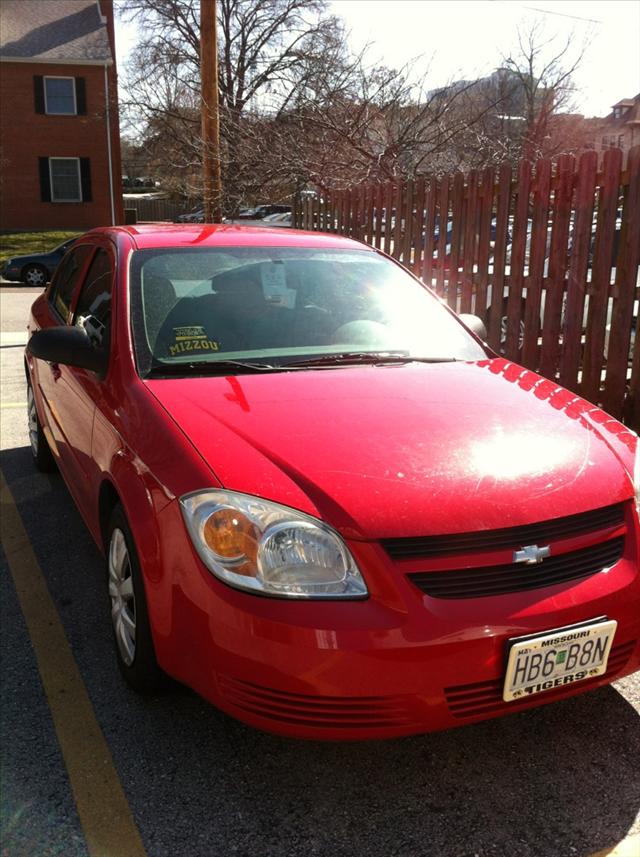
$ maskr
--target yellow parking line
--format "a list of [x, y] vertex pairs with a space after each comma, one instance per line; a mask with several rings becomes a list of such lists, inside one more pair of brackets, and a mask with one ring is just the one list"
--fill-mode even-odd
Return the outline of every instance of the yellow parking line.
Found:
[[0, 402], [0, 409], [13, 408], [27, 408], [27, 402]]
[[78, 811], [89, 854], [93, 857], [144, 857], [145, 851], [124, 793], [107, 744], [96, 718], [86, 689], [69, 645], [61, 622], [9, 488], [0, 469], [0, 538], [10, 569], [29, 633]]
[[640, 834], [636, 834], [627, 837], [617, 844], [608, 848], [591, 855], [589, 857], [639, 857], [640, 853]]

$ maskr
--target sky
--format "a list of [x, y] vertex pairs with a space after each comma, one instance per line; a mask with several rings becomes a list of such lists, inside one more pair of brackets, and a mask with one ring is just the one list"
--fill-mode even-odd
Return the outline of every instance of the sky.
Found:
[[[578, 89], [573, 100], [576, 111], [589, 116], [603, 116], [609, 113], [612, 105], [621, 99], [632, 97], [640, 92], [640, 0], [334, 0], [329, 3], [332, 12], [343, 19], [350, 34], [350, 45], [356, 51], [369, 44], [371, 59], [398, 68], [410, 62], [416, 81], [428, 69], [428, 89], [437, 88], [457, 79], [473, 79], [493, 71], [516, 46], [516, 29], [534, 20], [543, 20], [550, 51], [556, 50], [570, 39], [573, 56], [588, 42], [582, 64], [573, 78]], [[121, 70], [127, 53], [134, 48], [137, 36], [135, 28], [116, 22], [118, 62]]]

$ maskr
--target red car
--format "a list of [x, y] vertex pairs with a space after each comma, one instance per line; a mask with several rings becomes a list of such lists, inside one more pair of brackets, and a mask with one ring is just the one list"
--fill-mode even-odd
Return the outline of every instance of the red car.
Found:
[[601, 686], [640, 668], [640, 454], [637, 435], [574, 394], [496, 355], [421, 283], [378, 251], [338, 236], [258, 228], [193, 226], [102, 228], [83, 236], [67, 255], [46, 292], [33, 305], [27, 354], [30, 438], [36, 465], [57, 464], [96, 542], [107, 555], [115, 646], [122, 675], [136, 690], [153, 690], [168, 675], [191, 687], [229, 714], [262, 729], [297, 737], [343, 739], [390, 737], [447, 728], [532, 707]]

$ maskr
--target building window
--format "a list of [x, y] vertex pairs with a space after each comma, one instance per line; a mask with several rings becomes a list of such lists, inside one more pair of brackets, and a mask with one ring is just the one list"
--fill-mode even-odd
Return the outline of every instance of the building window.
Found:
[[83, 115], [87, 114], [85, 77], [64, 77], [35, 75], [33, 79], [34, 95], [34, 109], [37, 114], [60, 115]]
[[80, 158], [49, 158], [51, 197], [52, 202], [82, 202], [82, 197], [80, 166]]
[[77, 112], [75, 78], [71, 77], [44, 77], [45, 112], [48, 114], [65, 115], [75, 115]]
[[40, 181], [41, 198], [42, 202], [61, 202], [65, 203], [92, 202], [91, 162], [88, 157], [49, 157], [43, 156], [38, 158], [38, 165]]

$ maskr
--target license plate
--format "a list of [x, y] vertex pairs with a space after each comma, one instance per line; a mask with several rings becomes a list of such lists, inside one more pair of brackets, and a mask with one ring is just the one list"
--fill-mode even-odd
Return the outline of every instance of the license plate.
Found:
[[538, 693], [563, 687], [605, 673], [608, 659], [617, 625], [615, 620], [599, 620], [592, 623], [570, 628], [548, 631], [523, 640], [514, 640], [510, 649], [503, 694], [504, 701], [527, 698]]

